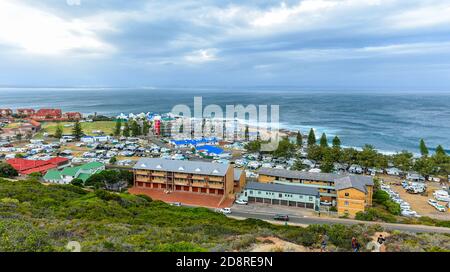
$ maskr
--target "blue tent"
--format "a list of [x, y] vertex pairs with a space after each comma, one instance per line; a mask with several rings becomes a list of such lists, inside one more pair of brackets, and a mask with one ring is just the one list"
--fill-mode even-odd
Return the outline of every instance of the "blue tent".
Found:
[[201, 145], [203, 146], [197, 146], [196, 149], [197, 151], [206, 152], [209, 154], [214, 154], [218, 155], [224, 152], [223, 149], [220, 148], [215, 146], [205, 145]]

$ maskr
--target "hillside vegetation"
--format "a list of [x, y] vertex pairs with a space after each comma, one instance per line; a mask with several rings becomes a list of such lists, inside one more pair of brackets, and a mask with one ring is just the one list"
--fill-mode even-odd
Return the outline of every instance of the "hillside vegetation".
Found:
[[[342, 225], [310, 226], [306, 228], [270, 224], [259, 220], [235, 220], [203, 208], [194, 208], [174, 207], [158, 201], [153, 201], [145, 196], [135, 196], [127, 194], [114, 194], [104, 191], [89, 192], [71, 185], [44, 185], [32, 180], [14, 182], [0, 179], [0, 251], [67, 251], [66, 244], [70, 241], [78, 241], [84, 251], [244, 251], [256, 243], [259, 237], [276, 237], [295, 244], [316, 248], [320, 246], [320, 235], [326, 233], [329, 238], [329, 249], [335, 251], [350, 251], [350, 239], [355, 235], [363, 246], [380, 227], [353, 226], [347, 227]], [[448, 249], [449, 236], [434, 237], [433, 250]], [[402, 241], [406, 236], [399, 238], [394, 241]], [[419, 241], [417, 245], [424, 244]], [[424, 251], [428, 247], [422, 247]]]

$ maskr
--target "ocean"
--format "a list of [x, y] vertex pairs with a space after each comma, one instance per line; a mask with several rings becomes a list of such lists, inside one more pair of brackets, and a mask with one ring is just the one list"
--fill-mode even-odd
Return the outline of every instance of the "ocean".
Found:
[[407, 150], [417, 154], [419, 139], [424, 138], [430, 150], [441, 144], [449, 151], [450, 145], [450, 93], [410, 93], [339, 91], [314, 91], [278, 88], [221, 89], [205, 88], [201, 89], [173, 88], [143, 88], [139, 89], [123, 88], [27, 88], [1, 88], [0, 93], [0, 108], [60, 108], [64, 111], [77, 111], [87, 114], [95, 113], [111, 116], [130, 113], [151, 112], [163, 113], [168, 112], [177, 104], [185, 104], [192, 108], [195, 96], [202, 96], [204, 105], [217, 104], [225, 110], [225, 105], [280, 105], [280, 127], [292, 130], [299, 130], [304, 134], [314, 127], [318, 138], [322, 132], [326, 132], [330, 141], [334, 135], [338, 135], [345, 146], [361, 147], [369, 143], [382, 152], [393, 152]]

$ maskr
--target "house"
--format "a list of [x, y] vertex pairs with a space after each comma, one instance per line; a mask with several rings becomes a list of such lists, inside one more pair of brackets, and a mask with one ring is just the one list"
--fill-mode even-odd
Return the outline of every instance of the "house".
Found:
[[74, 121], [81, 120], [82, 118], [82, 114], [78, 112], [67, 112], [63, 114], [62, 118], [67, 120], [70, 121]]
[[233, 195], [234, 191], [234, 168], [229, 164], [222, 164], [196, 161], [176, 160], [169, 160], [157, 158], [141, 158], [133, 168], [134, 172], [135, 187], [170, 191], [188, 192], [197, 194], [216, 195], [227, 197]]
[[13, 115], [13, 111], [10, 109], [0, 109], [0, 117], [9, 117]]
[[34, 109], [17, 109], [17, 114], [22, 117], [30, 117], [34, 115], [36, 113]]
[[[373, 177], [369, 176], [353, 175], [349, 174], [345, 175], [339, 174], [320, 173], [297, 171], [278, 169], [269, 169], [263, 168], [259, 170], [258, 181], [262, 183], [270, 183], [285, 184], [299, 186], [314, 187], [318, 189], [321, 201], [333, 203], [338, 209], [338, 213], [341, 215], [347, 214], [353, 216], [359, 211], [364, 211], [367, 206], [372, 206], [373, 185]], [[358, 205], [349, 205], [357, 202]], [[359, 192], [365, 196], [363, 198]], [[363, 202], [360, 201], [362, 198]]]
[[45, 174], [48, 170], [53, 169], [60, 169], [70, 165], [70, 161], [66, 158], [57, 157], [49, 160], [29, 160], [20, 158], [16, 158], [7, 160], [7, 163], [11, 165], [11, 166], [18, 171], [20, 175], [27, 175], [33, 173], [40, 173]]
[[39, 121], [51, 121], [62, 120], [62, 110], [60, 109], [39, 109], [32, 117], [34, 120]]
[[92, 162], [80, 166], [74, 167], [69, 167], [65, 168], [61, 171], [55, 170], [49, 170], [43, 178], [46, 182], [60, 184], [68, 184], [74, 179], [81, 179], [84, 183], [88, 179], [94, 174], [105, 170], [105, 165], [101, 163], [97, 162]]
[[285, 206], [306, 208], [316, 210], [320, 210], [320, 197], [319, 190], [313, 187], [299, 186], [280, 184], [251, 182], [246, 185], [242, 195], [241, 195], [240, 199], [248, 201], [248, 203], [262, 203], [274, 205], [280, 205]]

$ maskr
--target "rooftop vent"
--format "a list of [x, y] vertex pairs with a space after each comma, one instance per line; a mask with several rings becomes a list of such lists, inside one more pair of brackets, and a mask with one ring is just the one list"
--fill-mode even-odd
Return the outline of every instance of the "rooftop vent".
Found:
[[185, 170], [181, 165], [178, 169], [178, 170], [183, 171]]
[[163, 167], [161, 165], [157, 165], [156, 167], [157, 169], [161, 169]]
[[202, 170], [200, 168], [196, 168], [195, 170], [196, 172], [200, 172]]
[[142, 165], [140, 166], [145, 168], [147, 166], [144, 164], [140, 164]]
[[219, 173], [220, 172], [216, 169], [214, 169], [213, 172], [215, 174]]

